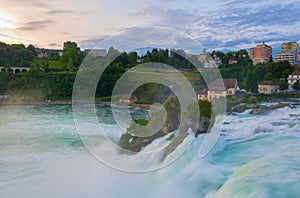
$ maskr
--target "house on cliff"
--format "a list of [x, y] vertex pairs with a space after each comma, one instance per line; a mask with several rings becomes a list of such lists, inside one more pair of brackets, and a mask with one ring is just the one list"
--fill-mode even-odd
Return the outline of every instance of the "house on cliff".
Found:
[[232, 96], [236, 94], [240, 89], [237, 82], [237, 79], [231, 78], [223, 78], [225, 79], [218, 78], [210, 84], [209, 83], [208, 89], [204, 89], [200, 92], [198, 94], [198, 99], [201, 100], [206, 100], [210, 101], [213, 99], [218, 99], [221, 97]]
[[279, 87], [274, 82], [270, 81], [264, 81], [260, 83], [258, 83], [258, 92], [261, 94], [270, 94], [275, 93], [277, 92]]
[[295, 82], [299, 81], [300, 83], [300, 70], [296, 70], [290, 74], [288, 78], [288, 84], [292, 86]]

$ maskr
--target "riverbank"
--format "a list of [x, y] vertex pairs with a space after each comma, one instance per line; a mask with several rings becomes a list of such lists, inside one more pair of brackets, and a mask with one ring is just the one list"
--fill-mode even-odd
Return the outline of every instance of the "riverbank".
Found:
[[63, 100], [59, 101], [50, 101], [52, 102], [46, 101], [2, 101], [1, 100], [0, 105], [49, 105], [47, 104], [52, 105], [65, 105], [72, 104], [72, 101], [70, 100]]
[[[72, 105], [73, 100], [55, 100], [53, 101], [0, 101], [0, 106], [4, 106], [23, 105]], [[129, 106], [146, 110], [150, 110], [149, 109], [151, 105], [149, 104], [138, 104], [132, 103], [134, 104], [129, 104]], [[95, 104], [101, 104], [110, 106], [111, 104], [111, 102], [102, 102], [96, 101]]]
[[[266, 103], [264, 102], [273, 103], [271, 102], [276, 103], [274, 102], [281, 103], [285, 103], [291, 101], [292, 101], [298, 98], [300, 99], [300, 93], [296, 93], [290, 94], [283, 93], [281, 94], [265, 95], [259, 94], [247, 95], [243, 95], [232, 97], [227, 97], [227, 112], [232, 112], [234, 107], [245, 104], [246, 110], [248, 107], [251, 108], [254, 106], [256, 107], [258, 103]], [[12, 100], [5, 100], [1, 101], [0, 99], [0, 106], [7, 105], [71, 105], [73, 101], [71, 100], [32, 100], [25, 101], [19, 100], [16, 101]], [[132, 104], [127, 104], [130, 106], [147, 110], [152, 106], [149, 104], [144, 104], [130, 103]], [[101, 101], [97, 99], [94, 104], [98, 104], [111, 105], [111, 102], [107, 101]], [[251, 101], [254, 96], [256, 101]]]
[[279, 94], [265, 95], [259, 94], [247, 95], [235, 97], [228, 97], [227, 100], [227, 113], [231, 114], [232, 113], [241, 113], [247, 110], [251, 110], [250, 114], [259, 114], [257, 115], [265, 114], [273, 110], [274, 110], [285, 107], [286, 106], [292, 106], [292, 103], [300, 99], [300, 94], [296, 93], [292, 94]]

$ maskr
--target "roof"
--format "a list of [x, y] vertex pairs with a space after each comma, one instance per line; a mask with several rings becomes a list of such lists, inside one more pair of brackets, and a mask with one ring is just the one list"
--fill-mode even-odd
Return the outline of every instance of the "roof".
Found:
[[220, 90], [220, 91], [225, 89], [226, 90], [230, 88], [235, 88], [237, 84], [237, 79], [231, 78], [223, 79], [219, 78], [217, 79], [209, 85], [209, 89], [212, 90]]
[[295, 70], [294, 72], [289, 75], [300, 75], [300, 70]]
[[260, 83], [257, 84], [260, 85], [277, 85], [272, 81], [264, 81]]
[[203, 95], [205, 94], [206, 96], [208, 92], [208, 88], [205, 88], [203, 89], [199, 92], [197, 93]]
[[118, 99], [125, 100], [134, 100], [137, 98], [134, 96], [129, 94], [125, 94], [123, 95]]

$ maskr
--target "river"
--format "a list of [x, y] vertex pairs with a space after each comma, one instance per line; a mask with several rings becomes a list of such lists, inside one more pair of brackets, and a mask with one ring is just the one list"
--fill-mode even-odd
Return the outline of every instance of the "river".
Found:
[[[21, 106], [0, 106], [0, 197], [7, 198], [51, 198], [81, 197], [98, 198], [141, 197], [145, 198], [178, 197], [204, 197], [208, 198], [221, 197], [239, 198], [244, 197], [299, 197], [300, 193], [300, 108], [293, 108], [287, 107], [275, 110], [266, 115], [253, 115], [246, 113], [226, 116], [226, 122], [217, 122], [211, 130], [220, 130], [221, 136], [212, 151], [204, 158], [199, 158], [199, 150], [204, 136], [200, 135], [195, 139], [185, 153], [175, 162], [164, 168], [146, 173], [129, 173], [115, 170], [97, 161], [88, 151], [82, 143], [75, 127], [71, 105], [25, 105]], [[108, 107], [98, 104], [98, 114], [101, 122], [110, 133], [111, 138], [117, 141], [122, 132], [116, 126]], [[147, 117], [147, 112], [139, 109], [130, 109], [135, 117]], [[138, 155], [128, 157], [137, 165], [146, 163], [143, 158], [139, 159]], [[154, 147], [158, 145], [157, 141], [167, 141], [164, 136], [146, 147]]]

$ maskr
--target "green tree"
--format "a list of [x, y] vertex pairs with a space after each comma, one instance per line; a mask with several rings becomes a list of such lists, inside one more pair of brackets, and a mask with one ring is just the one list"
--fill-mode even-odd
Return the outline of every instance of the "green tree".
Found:
[[129, 67], [131, 67], [135, 65], [137, 61], [137, 53], [135, 52], [130, 52], [128, 55]]
[[267, 67], [263, 66], [258, 65], [260, 66], [255, 66], [255, 71], [258, 81], [262, 81], [264, 78], [267, 72], [266, 73], [266, 68]]
[[299, 81], [297, 81], [292, 85], [294, 86], [292, 86], [295, 91], [296, 89], [297, 93], [300, 89], [300, 85]]
[[272, 73], [273, 77], [276, 78], [281, 78], [283, 74], [284, 71], [287, 70], [291, 70], [292, 68], [292, 67], [289, 63], [288, 61], [283, 61], [285, 62], [273, 62], [269, 63], [265, 66], [266, 68], [266, 72], [268, 72]]
[[37, 55], [37, 53], [36, 53], [34, 45], [30, 44], [31, 45], [28, 45], [27, 49], [32, 53], [35, 58]]
[[44, 71], [48, 71], [49, 69], [49, 62], [48, 58], [44, 57], [43, 57], [42, 61], [41, 65], [42, 63], [42, 69], [44, 69]]
[[284, 91], [286, 91], [287, 90], [289, 86], [287, 80], [281, 80], [279, 83], [279, 90]]
[[69, 57], [68, 60], [67, 68], [70, 69], [74, 68], [73, 67], [73, 61], [71, 57]]
[[[66, 41], [68, 42], [64, 42], [63, 46], [63, 54], [60, 60], [62, 63], [68, 67], [70, 67], [70, 63], [72, 62], [72, 66], [79, 67], [81, 63], [82, 62], [84, 57], [81, 51], [76, 42]], [[70, 60], [71, 58], [71, 62]]]
[[283, 71], [282, 74], [282, 78], [287, 79], [290, 73], [291, 73], [291, 69], [287, 69]]
[[50, 51], [49, 56], [49, 60], [59, 60], [60, 57], [57, 51], [51, 50]]
[[63, 43], [63, 52], [65, 52], [69, 49], [77, 49], [78, 48], [78, 44], [75, 42], [69, 41], [67, 41]]
[[253, 92], [257, 93], [258, 91], [258, 82], [257, 77], [255, 73], [255, 71], [253, 71], [249, 70], [246, 75], [246, 81], [245, 85], [247, 90]]
[[37, 70], [37, 71], [41, 69], [40, 63], [38, 62], [32, 62], [30, 68], [31, 66], [31, 70]]
[[273, 77], [271, 72], [267, 72], [264, 77], [264, 81], [265, 80], [271, 81], [273, 78]]

